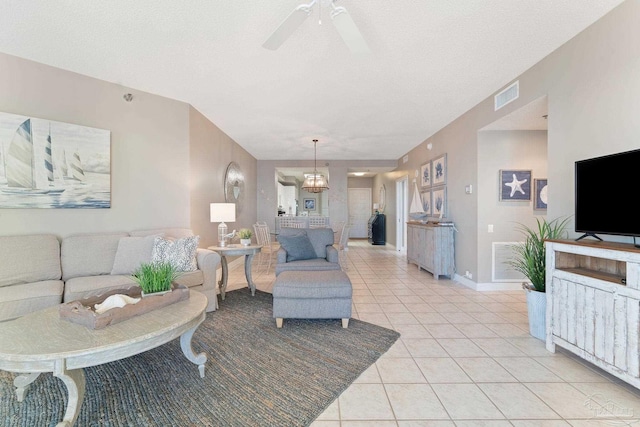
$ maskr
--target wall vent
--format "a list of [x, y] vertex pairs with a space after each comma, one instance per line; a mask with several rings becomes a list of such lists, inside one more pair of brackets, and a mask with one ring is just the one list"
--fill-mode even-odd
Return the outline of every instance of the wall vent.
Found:
[[513, 258], [513, 251], [512, 246], [522, 242], [492, 242], [492, 282], [522, 282], [527, 280], [523, 274], [513, 269], [508, 263]]
[[407, 155], [406, 154], [403, 158], [403, 163], [407, 163], [409, 159], [409, 156]]
[[498, 93], [494, 97], [494, 110], [496, 111], [515, 100], [519, 97], [519, 81], [517, 81], [512, 84]]

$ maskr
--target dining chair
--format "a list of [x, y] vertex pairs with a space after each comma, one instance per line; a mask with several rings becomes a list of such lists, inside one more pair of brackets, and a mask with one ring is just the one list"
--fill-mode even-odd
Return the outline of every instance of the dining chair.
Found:
[[327, 218], [323, 216], [310, 216], [309, 219], [309, 228], [322, 228], [327, 226], [326, 221]]
[[351, 226], [345, 223], [342, 230], [338, 246], [339, 256], [339, 261], [342, 269], [344, 270], [348, 269], [348, 259], [347, 255], [348, 249], [348, 243]]
[[[297, 221], [295, 217], [292, 217], [283, 216], [279, 217], [279, 227], [282, 228], [287, 228], [285, 227], [294, 228], [304, 228], [304, 223]], [[302, 224], [302, 226], [299, 225]]]
[[335, 221], [331, 226], [331, 227], [334, 231], [334, 246], [335, 246], [339, 245], [342, 232], [345, 222], [346, 221]]
[[269, 271], [273, 255], [278, 250], [274, 246], [272, 242], [270, 230], [267, 224], [263, 222], [258, 222], [253, 225], [256, 236], [256, 240], [258, 245], [262, 246], [261, 250], [259, 254], [259, 259], [258, 268], [261, 268], [263, 264], [266, 264], [266, 273], [270, 272]]

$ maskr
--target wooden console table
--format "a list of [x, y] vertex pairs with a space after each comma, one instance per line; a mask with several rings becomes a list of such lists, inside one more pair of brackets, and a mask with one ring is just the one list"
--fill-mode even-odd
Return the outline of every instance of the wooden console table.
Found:
[[454, 229], [452, 225], [439, 225], [431, 223], [407, 222], [407, 262], [416, 264], [417, 266], [432, 273], [435, 279], [439, 279], [439, 276], [443, 275], [453, 279], [455, 272], [454, 237]]
[[223, 247], [217, 246], [211, 246], [207, 249], [217, 252], [221, 257], [221, 264], [222, 272], [220, 281], [218, 283], [222, 300], [225, 300], [225, 294], [228, 282], [228, 265], [226, 257], [229, 256], [245, 256], [245, 276], [247, 280], [248, 286], [251, 291], [252, 296], [254, 296], [256, 287], [252, 279], [251, 270], [251, 263], [254, 255], [261, 251], [262, 246], [258, 245], [250, 245], [246, 246], [235, 244]]
[[205, 318], [205, 311], [208, 301], [203, 294], [193, 291], [188, 299], [101, 329], [94, 330], [60, 318], [58, 306], [35, 312], [13, 320], [0, 323], [0, 369], [21, 374], [14, 379], [18, 401], [22, 401], [28, 387], [41, 373], [50, 372], [62, 380], [68, 390], [68, 401], [63, 420], [56, 427], [70, 427], [75, 423], [82, 404], [85, 390], [85, 377], [83, 368], [119, 360], [157, 347], [179, 337], [182, 350], [187, 359], [199, 367], [200, 377], [204, 377], [204, 365], [208, 357], [205, 353], [195, 354], [190, 342], [195, 331]]

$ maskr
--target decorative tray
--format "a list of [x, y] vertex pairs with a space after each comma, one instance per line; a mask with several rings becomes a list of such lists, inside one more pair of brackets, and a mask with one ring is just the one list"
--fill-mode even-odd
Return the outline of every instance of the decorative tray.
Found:
[[79, 324], [83, 325], [91, 329], [100, 329], [110, 325], [118, 323], [148, 312], [189, 298], [189, 290], [186, 286], [173, 283], [171, 292], [160, 295], [154, 295], [146, 296], [136, 303], [110, 309], [102, 313], [95, 312], [95, 304], [101, 304], [107, 298], [112, 295], [121, 294], [134, 298], [141, 298], [141, 290], [139, 286], [132, 286], [128, 288], [112, 290], [100, 295], [83, 299], [73, 301], [66, 303], [60, 305], [59, 310], [60, 318]]

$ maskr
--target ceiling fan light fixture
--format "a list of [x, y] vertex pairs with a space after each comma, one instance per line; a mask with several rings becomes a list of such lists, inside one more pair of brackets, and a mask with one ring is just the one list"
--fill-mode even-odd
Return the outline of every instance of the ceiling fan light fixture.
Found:
[[270, 36], [262, 46], [267, 49], [272, 50], [277, 50], [295, 31], [306, 19], [312, 12], [312, 7], [317, 0], [313, 0], [310, 4], [302, 4], [295, 8]]
[[352, 53], [358, 55], [362, 55], [370, 53], [370, 49], [352, 18], [344, 7], [335, 7], [335, 0], [311, 0], [310, 2], [301, 4], [294, 9], [276, 29], [262, 45], [265, 48], [271, 50], [277, 50], [302, 24], [313, 11], [313, 7], [318, 3], [319, 12], [318, 16], [319, 24], [322, 24], [322, 13], [321, 9], [328, 4], [331, 8], [330, 16], [335, 27], [344, 42]]
[[363, 55], [370, 53], [370, 49], [358, 28], [350, 15], [344, 7], [336, 7], [331, 3], [333, 9], [331, 13], [331, 18], [336, 29], [346, 45], [353, 54]]
[[320, 193], [324, 191], [329, 189], [328, 182], [327, 178], [323, 175], [318, 173], [316, 165], [317, 161], [316, 155], [317, 153], [316, 147], [318, 140], [314, 138], [314, 172], [311, 174], [305, 174], [305, 179], [302, 186], [302, 189], [310, 193]]

